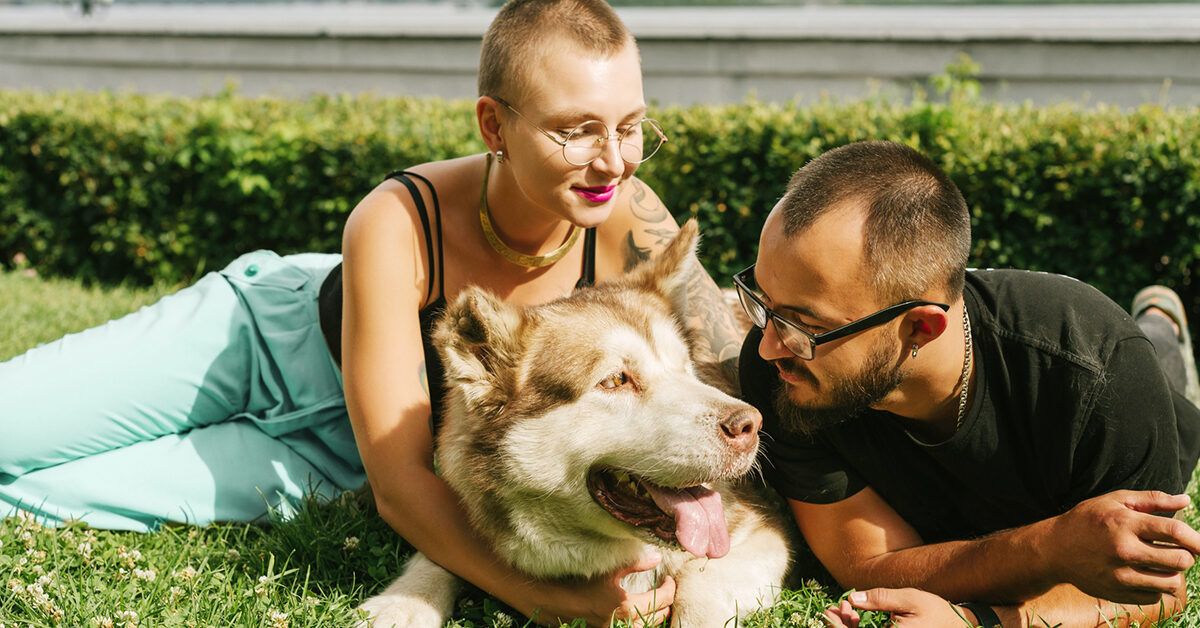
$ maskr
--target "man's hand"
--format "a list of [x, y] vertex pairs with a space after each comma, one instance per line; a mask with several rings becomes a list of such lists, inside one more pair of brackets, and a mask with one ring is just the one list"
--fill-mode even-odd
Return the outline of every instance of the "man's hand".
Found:
[[1186, 495], [1170, 495], [1157, 491], [1137, 491], [1121, 490], [1083, 501], [1067, 512], [1050, 520], [1049, 533], [1044, 540], [1045, 564], [1056, 581], [1070, 583], [1089, 595], [1121, 603], [1145, 605], [1157, 603], [1163, 594], [1173, 594], [1183, 589], [1185, 571], [1193, 565], [1195, 555], [1200, 554], [1200, 534], [1182, 521], [1156, 515], [1151, 513], [1172, 513], [1186, 507], [1190, 501]]
[[963, 628], [976, 625], [973, 614], [956, 606], [936, 595], [916, 589], [894, 589], [878, 588], [865, 591], [853, 592], [837, 606], [827, 608], [823, 615], [832, 628], [858, 628], [861, 618], [857, 610], [881, 611], [892, 613], [892, 625], [937, 628]]

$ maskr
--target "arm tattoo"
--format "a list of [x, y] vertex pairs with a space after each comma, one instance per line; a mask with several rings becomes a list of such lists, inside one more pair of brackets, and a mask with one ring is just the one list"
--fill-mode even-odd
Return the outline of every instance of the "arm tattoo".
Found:
[[685, 324], [697, 332], [701, 342], [697, 343], [697, 362], [711, 364], [727, 382], [729, 391], [739, 396], [738, 360], [746, 330], [741, 328], [715, 283], [702, 266], [696, 257], [692, 255], [689, 259], [689, 268], [683, 288], [686, 292], [686, 303]]
[[673, 238], [678, 231], [678, 229], [644, 229], [645, 233], [652, 235], [656, 238], [653, 246], [661, 247], [665, 247]]
[[645, 184], [636, 179], [632, 179], [635, 190], [631, 200], [631, 211], [636, 218], [645, 222], [657, 224], [669, 218], [669, 212], [659, 199], [653, 195]]
[[624, 271], [628, 272], [642, 262], [650, 259], [651, 255], [651, 249], [639, 247], [634, 240], [633, 231], [628, 232], [624, 245]]

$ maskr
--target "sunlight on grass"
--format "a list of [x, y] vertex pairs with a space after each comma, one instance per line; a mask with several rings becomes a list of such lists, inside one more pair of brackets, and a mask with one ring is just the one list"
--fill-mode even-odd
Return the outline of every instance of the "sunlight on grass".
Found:
[[[354, 607], [366, 596], [383, 588], [396, 574], [409, 549], [378, 517], [366, 495], [348, 493], [328, 503], [308, 502], [293, 519], [271, 526], [223, 524], [204, 527], [168, 526], [152, 534], [98, 531], [77, 523], [58, 529], [45, 529], [29, 518], [9, 518], [0, 522], [0, 626], [76, 626], [90, 628], [137, 626], [225, 626], [266, 627], [352, 626], [359, 620]], [[78, 331], [146, 305], [170, 291], [170, 287], [99, 289], [66, 280], [47, 280], [0, 272], [0, 299], [6, 316], [0, 317], [0, 361], [68, 332]], [[743, 627], [823, 627], [818, 614], [844, 592], [831, 585], [809, 553], [801, 553], [798, 589], [786, 591], [776, 606], [753, 613]], [[517, 613], [475, 589], [468, 589], [448, 626], [509, 628], [527, 625]], [[1200, 626], [1200, 602], [1191, 602], [1182, 616], [1164, 626]], [[1195, 600], [1200, 568], [1188, 572], [1189, 598]], [[875, 614], [862, 624], [866, 627], [883, 626], [884, 617]], [[1198, 524], [1197, 510], [1190, 506], [1185, 519], [1194, 526]]]

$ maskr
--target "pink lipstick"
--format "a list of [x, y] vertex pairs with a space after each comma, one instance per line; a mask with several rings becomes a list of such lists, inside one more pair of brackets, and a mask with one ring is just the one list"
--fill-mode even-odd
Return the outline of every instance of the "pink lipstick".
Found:
[[595, 203], [603, 203], [608, 201], [615, 195], [616, 185], [610, 185], [606, 186], [584, 187], [572, 187], [572, 190], [588, 202]]

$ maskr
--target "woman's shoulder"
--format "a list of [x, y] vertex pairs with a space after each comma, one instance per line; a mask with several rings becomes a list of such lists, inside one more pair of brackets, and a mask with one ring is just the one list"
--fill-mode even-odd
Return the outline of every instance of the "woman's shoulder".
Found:
[[[453, 205], [470, 173], [480, 160], [478, 155], [426, 163], [396, 171], [377, 185], [362, 198], [347, 218], [345, 238], [378, 237], [387, 232], [393, 236], [436, 228], [440, 211], [448, 202]], [[404, 172], [414, 176], [403, 177]]]

